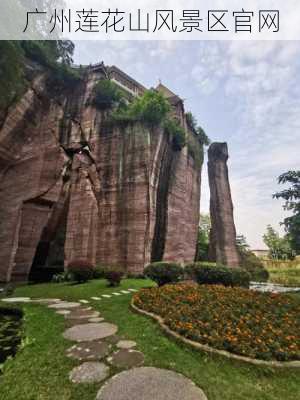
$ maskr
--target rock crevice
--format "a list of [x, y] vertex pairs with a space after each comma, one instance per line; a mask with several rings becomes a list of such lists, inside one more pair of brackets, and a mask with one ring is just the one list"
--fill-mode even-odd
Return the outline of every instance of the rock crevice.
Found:
[[[136, 122], [126, 127], [119, 126], [105, 127], [107, 113], [95, 108], [91, 101], [95, 84], [104, 77], [100, 70], [90, 69], [83, 80], [73, 89], [54, 93], [45, 82], [46, 74], [36, 75], [30, 87], [18, 102], [10, 107], [0, 130], [0, 281], [26, 281], [33, 266], [38, 268], [64, 266], [73, 258], [85, 258], [96, 264], [120, 266], [125, 272], [140, 274], [150, 259], [183, 262], [194, 261], [199, 210], [201, 170], [195, 166], [185, 148], [175, 156], [167, 137], [162, 128], [148, 128]], [[179, 234], [180, 229], [185, 230], [188, 235]], [[187, 136], [194, 133], [187, 131]]]

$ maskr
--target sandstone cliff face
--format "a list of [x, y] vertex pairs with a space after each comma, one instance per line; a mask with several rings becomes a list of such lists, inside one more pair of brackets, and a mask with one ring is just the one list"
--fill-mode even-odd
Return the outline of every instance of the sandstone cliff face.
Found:
[[195, 164], [186, 147], [179, 152], [173, 151], [170, 139], [161, 128], [148, 129], [138, 123], [125, 127], [112, 127], [105, 124], [105, 114], [92, 106], [91, 99], [94, 85], [101, 77], [101, 73], [93, 70], [88, 73], [83, 81], [69, 91], [53, 94], [48, 90], [44, 75], [38, 75], [32, 82], [31, 86], [18, 103], [10, 109], [0, 128], [0, 281], [15, 281], [27, 279], [32, 266], [46, 266], [55, 263], [54, 257], [63, 257], [65, 265], [73, 258], [86, 258], [96, 264], [121, 266], [126, 272], [141, 273], [145, 265], [152, 260], [165, 260], [181, 262], [194, 261], [199, 212], [201, 168]]
[[228, 149], [226, 143], [213, 143], [208, 150], [208, 169], [210, 192], [210, 207], [211, 223], [209, 257], [211, 261], [216, 261], [224, 265], [233, 266], [239, 266], [240, 262], [236, 244], [236, 232], [233, 215], [233, 207], [230, 188], [227, 163], [228, 157]]

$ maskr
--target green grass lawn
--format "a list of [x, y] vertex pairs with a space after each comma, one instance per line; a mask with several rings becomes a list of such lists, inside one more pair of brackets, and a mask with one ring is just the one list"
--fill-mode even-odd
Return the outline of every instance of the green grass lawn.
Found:
[[300, 267], [296, 267], [294, 268], [268, 268], [270, 275], [269, 281], [275, 283], [281, 284], [289, 286], [300, 287]]
[[[129, 305], [131, 294], [102, 300], [98, 302], [92, 302], [93, 307], [101, 312], [107, 321], [115, 322], [119, 327], [119, 334], [136, 341], [140, 350], [145, 353], [145, 364], [177, 371], [190, 378], [205, 391], [209, 400], [238, 400], [242, 399], [259, 400], [295, 400], [300, 398], [300, 372], [292, 369], [281, 370], [262, 367], [257, 367], [202, 353], [168, 339], [154, 321], [132, 312]], [[71, 344], [60, 335], [64, 329], [63, 318], [43, 305], [24, 305], [26, 339], [23, 347], [14, 359], [6, 362], [3, 376], [0, 377], [0, 400], [93, 400], [100, 385], [72, 385], [68, 379], [68, 373], [77, 362], [64, 357], [64, 352]], [[57, 284], [46, 284], [20, 287], [15, 291], [14, 296], [53, 297], [70, 300], [88, 299], [92, 296], [116, 291], [105, 287], [105, 282], [101, 280], [79, 285]], [[151, 285], [151, 282], [143, 280], [125, 280], [119, 289], [137, 288]]]

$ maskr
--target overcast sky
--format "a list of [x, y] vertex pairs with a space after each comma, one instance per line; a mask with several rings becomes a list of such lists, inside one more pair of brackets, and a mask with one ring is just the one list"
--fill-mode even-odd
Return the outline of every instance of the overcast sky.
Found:
[[[224, 141], [228, 143], [230, 157], [229, 170], [236, 224], [238, 234], [244, 234], [252, 248], [266, 248], [261, 239], [268, 223], [282, 232], [279, 223], [288, 214], [282, 210], [282, 201], [272, 199], [272, 193], [282, 188], [275, 181], [280, 174], [290, 169], [300, 169], [300, 43], [291, 41], [279, 42], [262, 41], [256, 42], [237, 41], [233, 42], [217, 41], [188, 42], [170, 41], [130, 41], [90, 42], [80, 41], [76, 43], [75, 63], [87, 64], [103, 61], [108, 65], [115, 64], [147, 87], [155, 86], [159, 80], [185, 100], [185, 108], [193, 113], [212, 141]], [[209, 212], [209, 190], [207, 180], [206, 166], [203, 173], [201, 212]]]

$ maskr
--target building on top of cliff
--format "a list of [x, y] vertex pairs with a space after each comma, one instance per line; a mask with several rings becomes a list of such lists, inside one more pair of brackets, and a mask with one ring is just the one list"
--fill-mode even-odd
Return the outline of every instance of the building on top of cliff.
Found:
[[110, 79], [113, 81], [122, 88], [131, 93], [134, 97], [143, 95], [147, 89], [142, 85], [138, 82], [132, 78], [123, 71], [117, 67], [115, 66], [110, 66], [108, 68]]
[[173, 107], [175, 116], [178, 118], [182, 125], [184, 125], [185, 118], [184, 117], [185, 114], [184, 105], [183, 99], [182, 99], [168, 88], [160, 82], [159, 81], [159, 85], [156, 87], [155, 91], [156, 90], [164, 95], [168, 100]]

